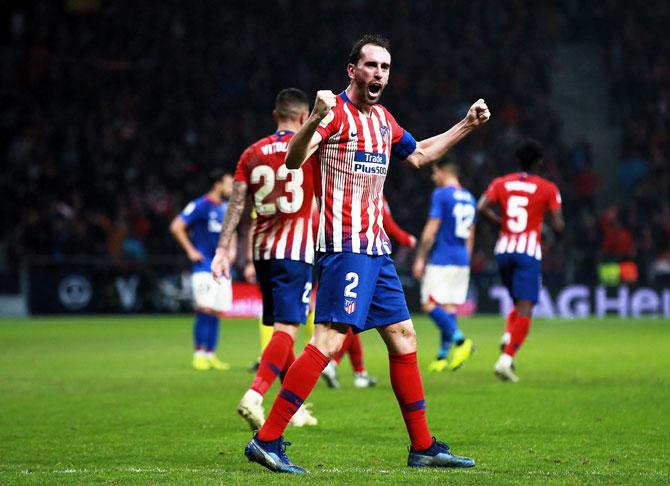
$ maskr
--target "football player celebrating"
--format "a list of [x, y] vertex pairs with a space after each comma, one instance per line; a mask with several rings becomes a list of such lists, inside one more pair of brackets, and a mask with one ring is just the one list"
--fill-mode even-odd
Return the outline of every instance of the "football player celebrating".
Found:
[[[495, 374], [504, 381], [517, 382], [519, 379], [514, 370], [514, 358], [529, 333], [533, 307], [537, 303], [541, 286], [541, 233], [544, 214], [548, 211], [551, 226], [556, 233], [563, 233], [564, 224], [561, 212], [561, 197], [556, 185], [536, 174], [542, 165], [543, 148], [536, 140], [528, 139], [515, 152], [521, 171], [494, 179], [478, 202], [478, 208], [483, 217], [501, 226], [499, 236], [494, 250], [501, 278], [515, 304], [507, 319], [505, 332], [502, 341], [502, 352], [494, 367]], [[502, 215], [498, 215], [492, 208], [499, 205]]]
[[266, 422], [244, 449], [247, 458], [277, 472], [302, 473], [304, 469], [291, 463], [286, 454], [282, 435], [290, 419], [308, 396], [329, 361], [341, 347], [349, 328], [359, 332], [374, 328], [379, 332], [389, 351], [390, 378], [411, 442], [408, 465], [414, 467], [473, 467], [474, 460], [453, 455], [446, 444], [434, 439], [426, 422], [424, 393], [417, 362], [416, 336], [396, 269], [390, 257], [391, 247], [383, 225], [383, 185], [392, 154], [418, 169], [441, 158], [457, 143], [490, 118], [490, 111], [481, 98], [471, 106], [465, 118], [445, 132], [418, 142], [397, 123], [389, 111], [378, 103], [388, 82], [391, 65], [390, 45], [387, 39], [379, 36], [365, 36], [354, 44], [346, 68], [351, 84], [337, 96], [330, 91], [318, 91], [312, 113], [292, 139], [286, 157], [286, 166], [290, 169], [300, 168], [314, 153], [315, 190], [320, 211], [316, 269], [319, 287], [316, 300], [315, 331], [311, 341], [289, 369]]

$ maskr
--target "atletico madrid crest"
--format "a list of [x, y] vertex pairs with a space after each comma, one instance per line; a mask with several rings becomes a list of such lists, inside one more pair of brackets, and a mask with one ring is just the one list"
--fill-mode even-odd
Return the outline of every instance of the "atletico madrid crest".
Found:
[[356, 302], [354, 300], [346, 299], [344, 301], [344, 311], [348, 314], [352, 314], [355, 310], [356, 306]]

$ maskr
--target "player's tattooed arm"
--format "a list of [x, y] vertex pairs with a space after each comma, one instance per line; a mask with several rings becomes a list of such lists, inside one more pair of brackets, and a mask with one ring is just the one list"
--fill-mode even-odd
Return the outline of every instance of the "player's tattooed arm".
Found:
[[233, 189], [226, 213], [224, 219], [220, 236], [217, 246], [217, 250], [222, 249], [228, 250], [233, 236], [235, 233], [244, 209], [248, 188], [246, 182], [235, 181], [233, 185]]
[[482, 195], [478, 202], [478, 212], [485, 218], [491, 222], [499, 225], [502, 223], [502, 219], [493, 209], [493, 202], [486, 195]]
[[405, 160], [412, 166], [419, 168], [438, 160], [445, 156], [447, 152], [468, 135], [476, 128], [488, 121], [491, 115], [488, 107], [483, 99], [478, 99], [470, 108], [465, 118], [456, 124], [447, 131], [427, 139], [417, 142], [416, 150]]
[[233, 190], [225, 216], [217, 248], [211, 265], [211, 269], [214, 280], [218, 282], [222, 276], [230, 280], [230, 261], [234, 258], [234, 254], [230, 251], [231, 241], [236, 233], [236, 229], [238, 225], [245, 204], [245, 200], [247, 193], [247, 185], [245, 182], [235, 181], [233, 185]]
[[441, 223], [441, 219], [437, 218], [430, 218], [427, 222], [423, 230], [420, 241], [417, 248], [417, 251], [414, 263], [412, 267], [412, 274], [416, 279], [420, 279], [423, 275], [428, 256], [434, 245], [437, 233]]
[[321, 140], [321, 135], [315, 131], [321, 122], [336, 105], [336, 96], [332, 91], [326, 90], [322, 90], [317, 92], [316, 98], [313, 110], [307, 120], [290, 140], [285, 160], [286, 167], [290, 169], [298, 169], [316, 150]]

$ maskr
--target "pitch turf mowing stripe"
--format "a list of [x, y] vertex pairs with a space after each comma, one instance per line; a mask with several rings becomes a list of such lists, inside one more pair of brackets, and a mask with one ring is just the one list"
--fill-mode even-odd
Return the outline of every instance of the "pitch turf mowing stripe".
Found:
[[[670, 482], [670, 415], [666, 412], [670, 397], [670, 322], [659, 320], [617, 320], [535, 321], [528, 341], [518, 358], [519, 385], [503, 384], [492, 376], [502, 322], [493, 316], [461, 320], [465, 333], [475, 341], [479, 351], [458, 372], [424, 373], [428, 417], [433, 433], [450, 444], [455, 452], [477, 458], [477, 468], [466, 471], [415, 471], [405, 468], [407, 440], [399, 411], [389, 384], [386, 351], [376, 333], [363, 334], [368, 370], [381, 379], [378, 388], [355, 390], [347, 358], [339, 369], [343, 389], [334, 392], [321, 383], [309, 399], [321, 424], [309, 429], [288, 429], [286, 438], [294, 443], [287, 451], [292, 460], [310, 471], [306, 484], [412, 484], [454, 482], [461, 484], [661, 484]], [[239, 320], [222, 323], [221, 355], [234, 366], [230, 372], [196, 372], [190, 369], [191, 317], [86, 317], [0, 321], [0, 484], [84, 484], [107, 482], [126, 484], [285, 484], [285, 480], [246, 462], [241, 452], [250, 435], [234, 409], [253, 376], [244, 369], [258, 354], [256, 322]], [[420, 364], [425, 371], [438, 348], [438, 333], [424, 317], [416, 317]], [[267, 409], [277, 390], [276, 384], [266, 399]]]

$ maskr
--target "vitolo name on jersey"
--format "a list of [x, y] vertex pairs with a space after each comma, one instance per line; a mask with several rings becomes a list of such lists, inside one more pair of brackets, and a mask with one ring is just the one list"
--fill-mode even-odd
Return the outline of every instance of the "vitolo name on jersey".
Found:
[[274, 142], [270, 144], [263, 145], [261, 148], [263, 155], [270, 155], [276, 153], [284, 153], [288, 151], [288, 142], [283, 142], [277, 141], [279, 142]]
[[386, 175], [387, 171], [387, 159], [385, 154], [362, 152], [355, 152], [353, 164], [353, 173], [360, 173], [380, 175]]

